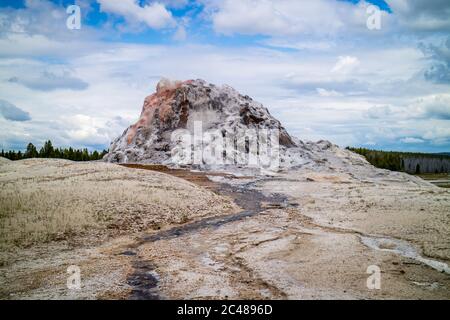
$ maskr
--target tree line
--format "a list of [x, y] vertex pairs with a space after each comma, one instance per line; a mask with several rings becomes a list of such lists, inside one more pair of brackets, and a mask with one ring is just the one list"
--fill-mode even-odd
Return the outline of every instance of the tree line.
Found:
[[[450, 156], [445, 154], [430, 154], [424, 153], [404, 152], [386, 151], [374, 150], [363, 148], [357, 148], [347, 147], [347, 149], [363, 156], [367, 159], [367, 161], [376, 167], [396, 171], [401, 171], [418, 174], [423, 173], [439, 173], [448, 172], [448, 165], [450, 161]], [[411, 162], [413, 162], [415, 166], [411, 167]]]
[[31, 143], [28, 144], [26, 149], [24, 152], [20, 151], [6, 151], [2, 150], [0, 156], [12, 160], [19, 160], [33, 158], [52, 158], [65, 159], [75, 161], [87, 161], [100, 160], [108, 153], [107, 149], [100, 152], [96, 151], [90, 152], [86, 148], [82, 149], [75, 149], [71, 147], [67, 148], [55, 148], [50, 140], [47, 140], [44, 144], [39, 150]]

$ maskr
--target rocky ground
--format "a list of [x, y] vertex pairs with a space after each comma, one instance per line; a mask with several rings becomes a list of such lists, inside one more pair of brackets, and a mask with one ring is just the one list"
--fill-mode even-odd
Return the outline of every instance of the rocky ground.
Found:
[[[103, 184], [104, 170], [116, 178], [109, 180], [126, 187], [128, 194], [123, 199], [123, 216], [129, 216], [136, 209], [124, 210], [135, 203], [131, 195], [144, 192], [150, 200], [142, 216], [162, 215], [166, 220], [157, 227], [153, 223], [137, 228], [111, 232], [101, 226], [87, 228], [101, 237], [101, 241], [85, 243], [90, 234], [76, 229], [62, 238], [25, 245], [9, 243], [0, 268], [1, 298], [138, 299], [258, 299], [262, 298], [275, 299], [450, 299], [450, 210], [450, 191], [404, 175], [378, 170], [367, 171], [367, 166], [354, 166], [352, 171], [332, 166], [322, 170], [307, 168], [291, 170], [271, 177], [237, 177], [227, 174], [202, 173], [168, 169], [160, 166], [133, 166], [129, 168], [99, 163], [79, 164], [58, 161], [53, 170], [44, 169], [34, 160], [29, 163], [14, 165], [16, 171], [0, 166], [0, 179], [2, 187], [22, 184], [54, 190], [61, 188], [61, 173], [70, 172], [71, 182], [64, 187], [78, 188], [82, 186], [91, 193], [90, 182], [100, 190], [113, 187]], [[68, 290], [66, 286], [68, 265], [80, 266], [82, 290]], [[367, 268], [374, 265], [381, 269], [381, 290], [367, 289]], [[149, 210], [159, 189], [170, 193], [155, 211]], [[193, 209], [184, 219], [178, 218], [179, 209], [189, 206]], [[112, 199], [105, 195], [96, 198], [103, 206]], [[11, 231], [11, 224], [2, 223], [2, 233]], [[230, 203], [230, 198], [235, 199], [236, 205]], [[173, 203], [183, 203], [179, 208]], [[58, 188], [52, 188], [56, 180]]]

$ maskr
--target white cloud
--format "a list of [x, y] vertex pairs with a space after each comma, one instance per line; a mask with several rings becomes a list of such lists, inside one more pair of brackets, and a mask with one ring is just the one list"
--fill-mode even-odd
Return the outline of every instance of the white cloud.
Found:
[[316, 90], [319, 95], [323, 97], [338, 97], [343, 95], [334, 90], [328, 90], [321, 88], [317, 88]]
[[441, 43], [437, 44], [431, 44], [427, 45], [421, 43], [420, 46], [427, 58], [432, 61], [431, 66], [425, 70], [424, 75], [426, 79], [436, 83], [450, 84], [450, 35]]
[[180, 25], [177, 29], [173, 37], [174, 40], [179, 41], [185, 41], [187, 37], [187, 33], [185, 27]]
[[426, 142], [423, 139], [411, 137], [407, 137], [400, 140], [400, 141], [407, 144], [416, 144]]
[[421, 98], [415, 104], [421, 112], [423, 117], [428, 117], [438, 119], [446, 120], [450, 120], [450, 94], [442, 94], [440, 95], [433, 95]]
[[65, 133], [72, 143], [79, 145], [109, 145], [109, 143], [117, 137], [118, 133], [129, 125], [126, 120], [118, 116], [108, 119], [81, 114], [76, 114], [71, 116], [62, 116], [60, 121]]
[[[96, 123], [95, 119], [89, 116], [85, 115], [78, 114], [73, 116], [67, 117], [63, 117], [63, 119], [66, 124], [70, 129], [66, 130], [67, 133], [72, 140], [76, 142], [84, 142], [88, 140], [91, 142], [98, 143], [98, 135], [97, 131], [98, 123]], [[99, 142], [104, 144], [104, 141]]]
[[397, 18], [401, 27], [414, 31], [424, 31], [428, 32], [439, 31], [450, 31], [450, 2], [446, 0], [387, 0], [388, 4]]
[[349, 73], [359, 66], [360, 62], [357, 57], [349, 56], [341, 56], [337, 58], [339, 59], [338, 60], [332, 69], [331, 72], [336, 73]]
[[437, 144], [449, 143], [450, 137], [450, 127], [446, 126], [445, 127], [441, 126], [437, 127], [435, 127], [428, 130], [427, 131], [423, 136], [423, 138], [432, 140]]
[[[57, 18], [30, 23], [31, 17], [37, 15], [35, 7], [7, 11], [0, 9], [0, 17], [7, 19], [9, 27], [0, 30], [0, 91], [4, 100], [10, 101], [31, 113], [34, 119], [24, 122], [11, 122], [0, 117], [0, 143], [4, 146], [20, 146], [29, 141], [38, 142], [50, 138], [58, 145], [88, 146], [94, 144], [105, 146], [138, 117], [144, 97], [150, 94], [161, 76], [177, 79], [201, 78], [217, 84], [227, 84], [263, 103], [295, 135], [303, 139], [328, 139], [341, 145], [360, 145], [370, 142], [377, 146], [392, 145], [410, 147], [423, 146], [409, 139], [421, 139], [426, 146], [441, 144], [441, 149], [450, 146], [448, 85], [424, 80], [423, 72], [428, 62], [414, 39], [408, 36], [395, 43], [395, 34], [371, 33], [366, 29], [364, 3], [356, 5], [334, 0], [303, 1], [285, 0], [204, 1], [216, 32], [229, 34], [261, 34], [270, 36], [240, 46], [212, 44], [195, 34], [195, 29], [206, 21], [184, 23], [184, 18], [177, 17], [177, 24], [167, 8], [182, 8], [188, 1], [160, 1], [164, 18], [154, 26], [159, 29], [172, 25], [175, 39], [185, 41], [176, 45], [142, 45], [101, 40], [87, 27], [70, 37], [54, 26], [65, 25], [64, 16], [59, 17], [60, 7], [47, 1], [30, 1], [41, 10], [53, 11]], [[154, 5], [155, 1], [139, 6], [136, 1], [103, 1], [110, 5], [110, 12], [125, 18], [128, 24], [148, 25], [144, 8]], [[52, 83], [57, 90], [37, 90], [44, 70], [60, 75]], [[67, 90], [76, 78], [87, 84], [83, 90]], [[431, 50], [430, 55], [445, 61], [444, 51]], [[355, 32], [366, 32], [374, 37], [355, 37]], [[123, 8], [125, 2], [132, 3], [131, 7]], [[383, 21], [383, 31], [390, 26]], [[160, 37], [168, 35], [164, 29]], [[189, 43], [192, 38], [197, 44]]]
[[[227, 84], [263, 103], [295, 135], [303, 139], [317, 140], [325, 138], [341, 145], [360, 145], [368, 141], [381, 145], [388, 142], [399, 144], [404, 137], [414, 137], [433, 142], [445, 141], [441, 131], [428, 133], [436, 140], [424, 138], [430, 127], [442, 128], [449, 124], [444, 121], [424, 116], [427, 103], [419, 101], [440, 101], [444, 107], [447, 99], [411, 98], [415, 92], [406, 91], [390, 96], [373, 96], [369, 89], [389, 79], [397, 79], [405, 76], [411, 66], [421, 62], [415, 55], [400, 51], [397, 56], [388, 48], [380, 48], [374, 53], [371, 48], [368, 55], [362, 48], [358, 51], [358, 60], [366, 62], [359, 65], [357, 73], [329, 73], [336, 62], [336, 57], [333, 53], [320, 55], [297, 52], [282, 52], [254, 47], [232, 48], [199, 45], [159, 46], [116, 43], [104, 48], [85, 53], [68, 61], [67, 69], [90, 85], [84, 91], [39, 91], [22, 88], [13, 83], [0, 81], [0, 90], [6, 93], [5, 100], [13, 101], [33, 114], [33, 119], [25, 128], [23, 124], [7, 124], [5, 131], [30, 133], [32, 137], [52, 138], [56, 144], [90, 145], [94, 142], [105, 146], [137, 118], [141, 110], [143, 99], [154, 91], [154, 87], [161, 76], [178, 79], [202, 78], [217, 84]], [[0, 78], [7, 79], [16, 74], [34, 74], [36, 70], [51, 68], [33, 60], [22, 60], [14, 62], [10, 60], [0, 60]], [[378, 116], [367, 117], [367, 111], [375, 105], [387, 107], [386, 111], [371, 110]], [[390, 90], [395, 91], [398, 87], [394, 81]], [[114, 117], [120, 117], [123, 121], [115, 122]], [[23, 136], [24, 142], [31, 138]], [[429, 90], [437, 90], [432, 85]]]
[[158, 2], [164, 4], [166, 7], [178, 9], [186, 7], [189, 3], [189, 0], [158, 0]]
[[168, 11], [164, 5], [158, 2], [153, 2], [142, 7], [137, 0], [97, 0], [100, 5], [101, 11], [122, 16], [130, 23], [143, 22], [149, 27], [155, 29], [159, 29], [176, 26], [176, 23], [170, 11]]
[[9, 82], [23, 85], [31, 89], [39, 90], [44, 91], [48, 91], [62, 89], [79, 90], [83, 90], [87, 88], [88, 84], [82, 80], [72, 76], [69, 71], [61, 70], [57, 70], [60, 72], [43, 71], [38, 74], [29, 74], [14, 76], [8, 79]]
[[368, 109], [367, 112], [368, 117], [372, 119], [385, 119], [390, 117], [393, 113], [392, 107], [388, 106], [375, 106]]
[[281, 39], [272, 38], [267, 40], [262, 41], [262, 45], [263, 44], [274, 47], [302, 50], [326, 51], [328, 51], [334, 47], [335, 43], [332, 41], [325, 41], [319, 40], [315, 41], [311, 40]]
[[[290, 36], [304, 34], [335, 34], [349, 30], [367, 31], [366, 24], [367, 15], [365, 10], [368, 4], [363, 1], [356, 5], [348, 2], [331, 0], [243, 0], [239, 1], [229, 0], [207, 3], [213, 6], [212, 20], [215, 30], [220, 33], [229, 34], [237, 33], [244, 34], [261, 34], [275, 36], [286, 35]], [[384, 12], [383, 17], [388, 16]]]
[[[102, 32], [82, 23], [83, 32], [75, 32], [66, 28], [66, 20], [68, 16], [66, 12], [66, 8], [51, 1], [43, 0], [25, 0], [23, 8], [16, 9], [0, 7], [0, 36], [30, 36], [28, 37], [40, 36], [39, 40], [49, 36], [53, 40], [67, 40], [65, 41], [85, 40], [97, 38]], [[92, 9], [86, 0], [81, 1], [79, 0], [77, 2], [82, 8], [82, 22], [85, 17]], [[46, 42], [41, 45], [46, 45]]]

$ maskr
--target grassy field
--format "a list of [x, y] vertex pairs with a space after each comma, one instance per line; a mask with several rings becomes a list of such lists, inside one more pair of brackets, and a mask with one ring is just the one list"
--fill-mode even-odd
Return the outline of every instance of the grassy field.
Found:
[[450, 175], [447, 173], [441, 173], [437, 174], [420, 174], [416, 176], [418, 176], [425, 180], [430, 181], [434, 184], [440, 187], [445, 188], [450, 188]]
[[446, 180], [450, 179], [450, 175], [447, 173], [431, 174], [432, 173], [428, 174], [420, 174], [416, 176], [418, 176], [425, 180]]
[[65, 160], [30, 159], [12, 162], [6, 162], [0, 165], [0, 250], [6, 250], [18, 247], [25, 247], [54, 240], [64, 240], [77, 239], [84, 242], [96, 241], [110, 235], [138, 232], [149, 228], [158, 229], [170, 224], [179, 224], [200, 217], [227, 213], [237, 209], [232, 201], [180, 179], [163, 174], [149, 171], [130, 169], [115, 165], [103, 163], [77, 163]]

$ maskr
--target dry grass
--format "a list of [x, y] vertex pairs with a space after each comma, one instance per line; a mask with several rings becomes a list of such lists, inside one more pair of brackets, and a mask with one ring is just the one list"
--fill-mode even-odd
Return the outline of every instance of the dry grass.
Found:
[[0, 157], [0, 165], [5, 164], [9, 164], [7, 163], [12, 162], [10, 160], [2, 157]]
[[449, 173], [438, 173], [436, 174], [428, 173], [426, 174], [420, 174], [416, 175], [418, 176], [425, 180], [442, 180], [440, 179], [446, 180], [450, 179], [450, 177]]
[[0, 167], [0, 249], [5, 250], [61, 239], [73, 239], [77, 235], [84, 235], [83, 240], [88, 241], [98, 239], [106, 235], [138, 232], [150, 227], [156, 229], [168, 224], [183, 223], [202, 216], [222, 214], [236, 210], [234, 204], [229, 200], [180, 179], [156, 172], [130, 169], [106, 163], [78, 163], [62, 160], [29, 159], [5, 164]]

